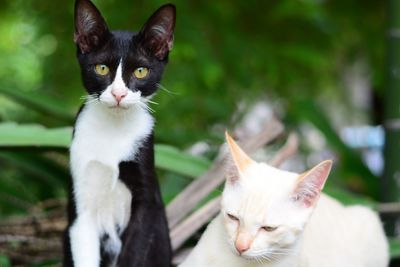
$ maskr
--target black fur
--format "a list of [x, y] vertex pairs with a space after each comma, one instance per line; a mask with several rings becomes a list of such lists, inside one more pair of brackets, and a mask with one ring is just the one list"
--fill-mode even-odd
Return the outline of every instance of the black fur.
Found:
[[[77, 57], [81, 68], [82, 80], [88, 94], [98, 97], [114, 79], [121, 57], [124, 63], [123, 68], [123, 79], [130, 90], [140, 90], [143, 97], [153, 94], [158, 88], [157, 84], [161, 79], [164, 68], [168, 60], [168, 53], [172, 47], [175, 18], [175, 7], [170, 4], [163, 6], [154, 13], [141, 30], [137, 33], [125, 31], [109, 31], [105, 21], [95, 6], [88, 0], [77, 0], [75, 6], [75, 33], [74, 40], [77, 45]], [[122, 247], [117, 263], [118, 267], [135, 266], [163, 267], [171, 265], [171, 251], [167, 221], [157, 179], [154, 168], [153, 133], [141, 145], [134, 161], [119, 162], [119, 178], [132, 193], [131, 216], [127, 227], [121, 235]], [[73, 195], [73, 187], [71, 182], [69, 189], [68, 220], [68, 226], [65, 232], [64, 243], [64, 267], [74, 266], [71, 253], [69, 229], [77, 217], [76, 204]], [[132, 74], [137, 67], [146, 67], [151, 70], [147, 78], [140, 80], [135, 78]], [[106, 64], [110, 69], [109, 75], [101, 76], [97, 75], [94, 70], [97, 64]], [[107, 255], [100, 247], [102, 257], [101, 266], [107, 266], [113, 255]], [[108, 237], [106, 235], [101, 238], [101, 243], [106, 242]]]
[[[163, 205], [158, 186], [154, 169], [153, 137], [151, 136], [139, 152], [141, 156], [139, 162], [121, 162], [119, 166], [120, 168], [120, 179], [125, 182], [128, 187], [132, 192], [134, 197], [134, 203], [131, 209], [131, 218], [127, 228], [124, 232], [122, 236], [123, 247], [119, 257], [119, 267], [128, 266], [169, 266], [171, 261], [171, 256], [168, 225], [166, 219]], [[142, 178], [132, 180], [136, 176]]]

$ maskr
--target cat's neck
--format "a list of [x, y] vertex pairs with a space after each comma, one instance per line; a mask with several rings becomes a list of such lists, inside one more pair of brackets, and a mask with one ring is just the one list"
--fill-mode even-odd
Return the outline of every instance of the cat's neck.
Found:
[[154, 124], [154, 119], [147, 111], [139, 107], [126, 110], [113, 110], [101, 104], [90, 104], [84, 106], [77, 119], [75, 126], [74, 137], [71, 146], [71, 159], [72, 169], [76, 172], [85, 171], [79, 167], [83, 168], [85, 163], [93, 159], [97, 159], [104, 164], [113, 166], [123, 160], [132, 159], [135, 154], [141, 145], [143, 140], [151, 134]]

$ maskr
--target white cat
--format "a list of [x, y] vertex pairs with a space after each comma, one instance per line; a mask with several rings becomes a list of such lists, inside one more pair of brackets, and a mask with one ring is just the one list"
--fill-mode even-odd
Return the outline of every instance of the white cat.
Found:
[[332, 166], [332, 161], [324, 161], [302, 175], [277, 169], [262, 163], [255, 162], [246, 155], [227, 134], [227, 139], [233, 161], [227, 172], [227, 179], [222, 197], [221, 212], [209, 225], [197, 245], [180, 267], [387, 267], [389, 262], [388, 245], [380, 220], [374, 212], [367, 208], [359, 206], [346, 207], [321, 192]]

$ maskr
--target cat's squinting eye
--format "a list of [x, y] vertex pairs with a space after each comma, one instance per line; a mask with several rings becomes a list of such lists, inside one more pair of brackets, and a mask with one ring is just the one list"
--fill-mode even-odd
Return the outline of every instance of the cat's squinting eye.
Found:
[[227, 213], [227, 215], [231, 220], [235, 221], [239, 221], [239, 219], [235, 216], [231, 214]]
[[269, 226], [266, 226], [262, 227], [262, 229], [268, 232], [270, 232], [275, 231], [278, 227]]
[[140, 68], [136, 68], [133, 73], [136, 78], [138, 79], [142, 79], [148, 76], [149, 72], [149, 69], [145, 67], [138, 67]]
[[110, 70], [108, 66], [103, 64], [97, 64], [95, 67], [95, 69], [96, 73], [102, 76], [104, 76], [108, 74]]

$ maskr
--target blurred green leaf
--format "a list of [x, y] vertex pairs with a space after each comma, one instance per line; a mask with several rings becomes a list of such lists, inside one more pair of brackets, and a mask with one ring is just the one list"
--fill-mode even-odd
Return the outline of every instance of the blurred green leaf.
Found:
[[68, 167], [64, 166], [57, 162], [36, 152], [24, 151], [2, 151], [0, 154], [0, 159], [4, 162], [14, 166], [16, 168], [33, 178], [38, 179], [42, 185], [48, 186], [59, 187], [64, 187], [69, 175]]
[[39, 147], [68, 148], [71, 141], [72, 135], [71, 133], [72, 129], [71, 127], [58, 128], [54, 129], [49, 129], [37, 124], [25, 124], [23, 125], [15, 123], [0, 123], [0, 147]]
[[167, 204], [179, 194], [192, 180], [192, 179], [187, 177], [187, 176], [180, 175], [173, 172], [163, 171], [165, 172], [159, 172], [160, 184], [160, 188], [162, 193], [162, 197], [165, 204]]
[[159, 144], [155, 146], [155, 157], [156, 167], [167, 170], [175, 172], [179, 174], [192, 177], [196, 177], [202, 174], [207, 170], [211, 163], [207, 160], [203, 158], [192, 156], [182, 152], [172, 146]]
[[11, 264], [8, 257], [5, 255], [0, 255], [0, 267], [11, 267]]
[[41, 93], [37, 91], [33, 92], [29, 92], [12, 89], [0, 87], [0, 93], [10, 98], [27, 107], [45, 114], [50, 116], [55, 117], [69, 123], [73, 122], [75, 116], [75, 112], [69, 106], [65, 105], [65, 102], [57, 101], [54, 97], [50, 97], [49, 95]]
[[377, 207], [377, 202], [368, 197], [364, 195], [356, 194], [348, 191], [342, 188], [338, 187], [334, 185], [327, 184], [324, 189], [324, 192], [338, 200], [345, 205], [364, 205], [374, 209], [378, 208]]
[[399, 259], [400, 257], [400, 239], [398, 238], [391, 238], [390, 240], [389, 238], [390, 250], [390, 255], [392, 259]]

